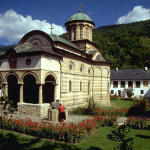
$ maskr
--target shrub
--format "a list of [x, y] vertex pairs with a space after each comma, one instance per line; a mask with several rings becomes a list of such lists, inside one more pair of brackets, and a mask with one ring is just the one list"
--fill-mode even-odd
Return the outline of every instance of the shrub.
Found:
[[127, 91], [129, 92], [127, 94], [129, 98], [130, 98], [135, 94], [131, 91]]
[[150, 130], [150, 117], [145, 118], [143, 117], [144, 118], [138, 117], [133, 117], [135, 116], [131, 117], [128, 117], [127, 120], [127, 125], [131, 127], [131, 128], [138, 129]]
[[116, 95], [110, 95], [110, 99], [113, 100], [120, 99], [120, 97], [115, 94]]
[[141, 100], [135, 101], [135, 102], [132, 107], [131, 107], [126, 115], [127, 116], [132, 116], [139, 115], [143, 113], [147, 110], [149, 109], [150, 105], [147, 99], [148, 98], [144, 98]]
[[125, 125], [120, 126], [117, 130], [112, 130], [112, 134], [109, 134], [107, 135], [107, 139], [113, 140], [118, 142], [119, 143], [117, 147], [118, 148], [114, 148], [114, 150], [117, 149], [122, 150], [132, 150], [133, 148], [133, 146], [134, 142], [132, 137], [130, 138], [126, 138], [126, 134], [130, 131], [131, 131], [130, 127]]

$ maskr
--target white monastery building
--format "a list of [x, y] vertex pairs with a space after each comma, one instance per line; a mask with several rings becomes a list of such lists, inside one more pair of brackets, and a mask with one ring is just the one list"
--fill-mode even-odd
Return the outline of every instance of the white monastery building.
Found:
[[116, 70], [111, 70], [111, 82], [110, 89], [111, 95], [115, 95], [115, 94], [121, 97], [128, 97], [128, 91], [132, 91], [134, 93], [133, 97], [140, 97], [138, 96], [146, 97], [150, 98], [150, 69], [146, 69], [148, 68], [146, 66], [145, 69], [135, 70], [118, 70], [116, 67]]
[[6, 95], [12, 100], [15, 107], [18, 107], [19, 114], [31, 114], [42, 117], [47, 117], [48, 110], [52, 102], [56, 102], [57, 99], [61, 101], [65, 107], [69, 109], [87, 104], [87, 99], [92, 98], [98, 103], [105, 106], [110, 105], [110, 88], [110, 69], [111, 63], [107, 62], [103, 57], [100, 51], [96, 45], [92, 41], [92, 31], [95, 25], [92, 20], [89, 16], [85, 14], [81, 11], [71, 16], [65, 24], [67, 31], [68, 40], [62, 38], [53, 34], [48, 34], [44, 32], [39, 30], [35, 30], [31, 31], [23, 36], [16, 47], [13, 50], [12, 48], [3, 53], [0, 53], [0, 74], [2, 81], [3, 88]]

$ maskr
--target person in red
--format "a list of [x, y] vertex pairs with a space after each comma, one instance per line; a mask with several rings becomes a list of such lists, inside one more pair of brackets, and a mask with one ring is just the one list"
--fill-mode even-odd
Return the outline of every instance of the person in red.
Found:
[[59, 115], [61, 123], [62, 121], [63, 123], [64, 119], [66, 119], [65, 114], [65, 109], [63, 105], [61, 104], [60, 104], [58, 109], [59, 111]]

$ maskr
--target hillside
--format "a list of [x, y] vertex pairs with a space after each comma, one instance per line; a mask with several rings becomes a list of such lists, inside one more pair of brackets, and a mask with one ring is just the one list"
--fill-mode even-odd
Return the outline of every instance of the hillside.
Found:
[[[130, 24], [113, 25], [107, 26], [103, 26], [93, 30], [93, 41], [99, 48], [103, 55], [106, 60], [113, 63], [112, 65], [112, 69], [114, 69], [117, 67], [120, 69], [142, 69], [146, 66], [150, 68], [150, 20], [146, 20], [146, 21], [135, 22]], [[66, 34], [64, 34], [60, 36], [66, 39]]]
[[8, 50], [9, 48], [13, 48], [17, 45], [11, 45], [7, 46], [3, 45], [0, 45], [0, 52]]
[[[147, 21], [133, 22], [135, 23], [117, 25], [103, 26], [93, 30], [93, 42], [98, 46], [104, 57], [108, 62], [112, 62], [112, 69], [114, 69], [117, 67], [120, 69], [143, 69], [146, 65], [149, 69], [150, 67], [150, 20], [145, 20]], [[0, 47], [0, 51], [6, 51], [7, 49], [15, 47], [17, 45], [13, 45], [5, 47]], [[59, 35], [67, 40], [67, 36], [66, 33], [62, 35]]]

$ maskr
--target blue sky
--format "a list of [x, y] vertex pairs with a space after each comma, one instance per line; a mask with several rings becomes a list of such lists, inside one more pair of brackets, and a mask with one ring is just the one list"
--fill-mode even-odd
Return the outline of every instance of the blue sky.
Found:
[[9, 45], [13, 44], [17, 44], [24, 35], [32, 30], [41, 30], [49, 34], [50, 34], [51, 30], [49, 29], [50, 25], [54, 25], [53, 34], [59, 35], [66, 32], [64, 24], [70, 16], [74, 14], [79, 12], [78, 6], [81, 2], [83, 5], [82, 12], [90, 16], [95, 24], [95, 28], [108, 25], [116, 24], [120, 24], [124, 23], [124, 24], [133, 22], [138, 21], [150, 19], [150, 0], [0, 0], [0, 44]]

